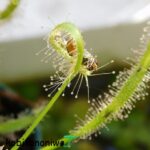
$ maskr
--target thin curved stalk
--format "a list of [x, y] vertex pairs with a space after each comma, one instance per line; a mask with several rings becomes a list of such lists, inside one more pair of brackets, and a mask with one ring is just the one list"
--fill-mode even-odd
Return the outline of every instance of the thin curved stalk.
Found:
[[5, 19], [11, 16], [11, 15], [17, 7], [19, 4], [20, 0], [10, 0], [10, 2], [6, 7], [4, 10], [0, 11], [0, 19]]
[[[33, 131], [39, 123], [44, 117], [47, 113], [52, 107], [59, 97], [63, 92], [66, 87], [70, 82], [78, 73], [80, 69], [82, 62], [84, 50], [84, 45], [82, 37], [80, 33], [76, 27], [73, 24], [69, 23], [63, 23], [59, 25], [58, 25], [52, 32], [49, 39], [50, 39], [50, 43], [55, 44], [57, 45], [58, 44], [53, 42], [55, 42], [51, 36], [53, 36], [54, 30], [62, 30], [67, 32], [71, 34], [73, 37], [76, 43], [77, 47], [77, 54], [78, 52], [76, 63], [74, 67], [73, 65], [72, 71], [64, 81], [59, 89], [49, 102], [37, 116], [35, 120], [34, 120], [32, 124], [26, 131], [23, 135], [18, 141], [22, 144], [28, 137]], [[16, 150], [20, 147], [16, 143], [12, 148], [11, 150]], [[59, 53], [59, 47], [57, 47], [55, 46], [56, 49]]]

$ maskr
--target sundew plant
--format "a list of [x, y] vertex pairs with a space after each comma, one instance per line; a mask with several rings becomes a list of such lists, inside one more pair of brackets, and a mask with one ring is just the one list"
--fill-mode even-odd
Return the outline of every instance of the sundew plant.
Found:
[[[70, 143], [75, 140], [91, 138], [92, 133], [96, 136], [100, 133], [101, 128], [107, 127], [105, 125], [113, 120], [122, 120], [128, 117], [128, 115], [135, 106], [135, 102], [139, 100], [143, 100], [149, 94], [145, 91], [148, 87], [148, 83], [150, 79], [149, 71], [150, 63], [150, 54], [149, 31], [149, 24], [144, 29], [144, 33], [141, 38], [139, 50], [134, 51], [135, 55], [134, 62], [132, 60], [131, 68], [120, 72], [117, 76], [115, 82], [108, 88], [108, 92], [98, 96], [98, 98], [90, 100], [88, 95], [88, 101], [91, 105], [84, 119], [80, 119], [74, 129], [70, 130], [68, 134], [71, 138], [68, 138], [67, 136], [61, 137], [65, 144]], [[49, 89], [54, 88], [54, 90], [47, 96], [51, 97], [49, 102], [37, 116], [36, 118], [30, 126], [19, 140], [22, 144], [33, 131], [39, 123], [45, 116], [59, 98], [60, 95], [64, 95], [64, 91], [66, 87], [70, 85], [73, 78], [78, 75], [77, 84], [78, 84], [77, 92], [74, 96], [77, 98], [79, 89], [81, 85], [82, 79], [85, 78], [87, 87], [88, 89], [88, 76], [94, 75], [94, 72], [101, 68], [101, 66], [99, 67], [95, 56], [92, 55], [89, 51], [85, 49], [84, 41], [80, 32], [72, 23], [61, 23], [54, 28], [49, 35], [47, 42], [48, 45], [46, 49], [43, 49], [36, 54], [38, 55], [43, 52], [44, 56], [42, 60], [47, 62], [48, 60], [53, 58], [53, 64], [57, 72], [51, 77], [51, 81], [49, 85], [44, 85], [45, 90], [49, 92]], [[59, 148], [59, 146], [47, 146], [42, 149], [44, 150], [53, 149]], [[11, 150], [15, 150], [20, 147], [16, 144]], [[74, 90], [70, 93], [74, 95]], [[112, 61], [107, 64], [114, 62]], [[77, 85], [75, 85], [74, 89]]]
[[[93, 135], [97, 136], [101, 133], [101, 129], [107, 127], [105, 126], [113, 120], [122, 120], [127, 118], [133, 108], [134, 108], [137, 101], [145, 99], [148, 94], [145, 89], [149, 88], [148, 83], [150, 79], [150, 74], [149, 70], [150, 66], [150, 21], [144, 29], [144, 32], [140, 39], [139, 47], [133, 51], [134, 57], [132, 60], [130, 69], [124, 69], [124, 71], [120, 71], [116, 77], [116, 81], [112, 85], [108, 86], [108, 91], [100, 95], [96, 98], [91, 100], [90, 95], [88, 79], [89, 76], [94, 76], [104, 74], [114, 74], [115, 70], [109, 73], [97, 73], [100, 69], [114, 62], [113, 60], [103, 65], [99, 65], [97, 58], [93, 53], [85, 48], [84, 40], [80, 32], [74, 24], [67, 22], [58, 25], [52, 30], [48, 36], [47, 41], [47, 47], [37, 52], [37, 55], [42, 55], [42, 61], [46, 63], [50, 61], [54, 67], [56, 71], [54, 75], [50, 77], [50, 83], [43, 85], [45, 91], [49, 93], [48, 96], [50, 99], [47, 105], [45, 106], [33, 116], [31, 118], [32, 121], [28, 122], [24, 120], [28, 118], [23, 117], [20, 121], [12, 122], [16, 125], [20, 125], [25, 126], [21, 122], [26, 122], [24, 123], [30, 127], [26, 131], [18, 141], [22, 144], [29, 136], [43, 119], [50, 110], [56, 101], [59, 100], [60, 95], [66, 96], [64, 92], [66, 87], [70, 87], [72, 83], [71, 81], [77, 76], [77, 80], [71, 91], [71, 95], [75, 95], [73, 96], [78, 99], [78, 95], [82, 82], [85, 78], [87, 89], [87, 102], [91, 104], [91, 106], [83, 119], [79, 118], [78, 122], [73, 129], [69, 131], [67, 136], [62, 137], [60, 140], [64, 141], [65, 145], [74, 141], [77, 141], [81, 139], [91, 139]], [[0, 15], [0, 19], [5, 19], [9, 17], [18, 5], [19, 0], [11, 0], [5, 10], [1, 11]], [[54, 146], [46, 146], [41, 149], [46, 150], [50, 150], [59, 148], [60, 146], [56, 145]], [[4, 123], [0, 128], [1, 131], [11, 126], [10, 122], [8, 123]], [[11, 149], [16, 150], [22, 147], [16, 143]]]

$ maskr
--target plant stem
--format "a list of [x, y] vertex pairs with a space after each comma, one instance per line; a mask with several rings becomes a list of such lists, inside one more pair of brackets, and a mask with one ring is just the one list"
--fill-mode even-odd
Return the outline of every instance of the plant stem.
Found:
[[[30, 126], [19, 140], [19, 143], [23, 143], [28, 137], [36, 127], [42, 119], [47, 113], [51, 108], [56, 101], [62, 93], [66, 87], [69, 83], [72, 78], [72, 75], [68, 77], [64, 82], [60, 89], [50, 101], [46, 106], [39, 114], [31, 126]], [[16, 150], [20, 147], [17, 145], [17, 142], [12, 149], [12, 150]]]
[[[72, 71], [64, 81], [63, 83], [57, 92], [52, 98], [42, 111], [37, 115], [37, 117], [32, 124], [26, 131], [22, 137], [18, 140], [22, 145], [23, 143], [33, 131], [39, 123], [44, 117], [47, 113], [52, 107], [59, 97], [63, 92], [67, 86], [71, 81], [78, 73], [82, 64], [82, 62], [84, 51], [84, 43], [81, 35], [79, 31], [73, 24], [69, 23], [63, 23], [55, 27], [55, 30], [60, 29], [58, 30], [62, 29], [62, 30], [70, 33], [74, 39], [76, 43], [77, 47], [77, 50], [78, 54], [76, 60], [76, 64], [72, 67]], [[17, 145], [17, 142], [12, 148], [11, 150], [17, 150], [20, 146]], [[54, 43], [56, 41], [52, 41], [54, 45]]]
[[0, 19], [5, 19], [9, 17], [14, 11], [17, 7], [20, 1], [21, 0], [10, 0], [10, 2], [7, 6], [3, 11], [0, 11]]

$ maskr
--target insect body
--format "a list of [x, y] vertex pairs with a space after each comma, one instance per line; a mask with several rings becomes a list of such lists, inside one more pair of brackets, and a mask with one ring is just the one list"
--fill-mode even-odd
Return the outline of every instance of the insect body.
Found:
[[[85, 68], [89, 71], [96, 71], [98, 67], [98, 63], [95, 57], [94, 57], [86, 50], [84, 50], [84, 53], [82, 65], [86, 67]], [[77, 54], [77, 48], [73, 40], [74, 39], [69, 39], [68, 41], [66, 38], [67, 42], [66, 40], [65, 44], [66, 42], [65, 47], [69, 55], [73, 57], [74, 56]]]
[[[84, 43], [82, 37], [81, 37], [79, 41], [77, 37], [78, 36], [78, 32], [71, 31], [70, 28], [72, 25], [67, 23], [65, 24], [66, 23], [59, 25], [55, 28], [52, 31], [49, 37], [48, 38], [48, 50], [43, 54], [47, 55], [41, 60], [48, 63], [49, 59], [53, 64], [55, 69], [57, 70], [55, 74], [49, 78], [51, 79], [50, 84], [46, 85], [44, 85], [45, 91], [51, 91], [49, 95], [47, 96], [51, 96], [61, 85], [66, 78], [74, 71], [76, 67], [76, 63], [80, 55], [82, 56], [79, 52], [80, 52], [79, 49], [82, 49], [83, 53], [83, 57], [80, 67], [78, 70], [79, 75], [77, 80], [71, 92], [71, 95], [75, 95], [75, 98], [78, 98], [78, 95], [83, 79], [85, 79], [87, 88], [88, 98], [88, 102], [90, 102], [89, 97], [89, 88], [88, 77], [91, 76], [99, 75], [104, 74], [109, 74], [111, 73], [106, 73], [94, 74], [93, 72], [97, 71], [103, 67], [113, 62], [113, 61], [110, 62], [102, 66], [98, 67], [98, 62], [95, 56], [92, 55], [88, 50], [84, 49]], [[70, 83], [69, 82], [68, 87], [70, 87]], [[69, 29], [66, 29], [68, 25]]]
[[67, 41], [66, 48], [70, 56], [71, 56], [75, 55], [77, 51], [75, 43], [74, 44], [73, 39], [69, 39], [71, 40]]
[[[55, 38], [56, 42], [62, 47], [64, 48], [69, 55], [70, 57], [74, 57], [77, 56], [77, 47], [75, 42], [73, 38], [68, 34], [64, 32], [59, 32]], [[82, 64], [86, 70], [92, 72], [97, 70], [98, 66], [98, 63], [95, 57], [90, 53], [86, 50], [84, 50], [84, 55]], [[83, 70], [82, 68], [81, 70]], [[85, 69], [84, 71], [86, 71]]]
[[87, 67], [85, 68], [89, 71], [96, 71], [98, 68], [98, 64], [97, 59], [92, 56], [88, 51], [85, 51], [85, 53], [83, 59], [83, 65]]

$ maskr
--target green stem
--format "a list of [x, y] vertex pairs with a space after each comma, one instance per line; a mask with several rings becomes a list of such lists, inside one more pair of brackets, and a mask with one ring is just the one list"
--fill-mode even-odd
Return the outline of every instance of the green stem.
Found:
[[[62, 29], [62, 30], [70, 33], [74, 39], [77, 45], [78, 56], [77, 58], [76, 65], [71, 69], [73, 70], [70, 74], [64, 81], [62, 85], [54, 96], [45, 107], [37, 117], [32, 124], [26, 131], [24, 134], [18, 141], [22, 144], [28, 137], [33, 131], [39, 123], [44, 117], [47, 113], [52, 107], [59, 97], [63, 92], [66, 87], [70, 82], [76, 75], [79, 72], [82, 62], [84, 50], [84, 45], [82, 37], [80, 33], [76, 27], [73, 24], [69, 23], [63, 23], [59, 25], [54, 29]], [[20, 147], [16, 143], [12, 148], [11, 150], [16, 150]], [[52, 42], [54, 42], [53, 40]], [[51, 44], [51, 41], [50, 42]]]
[[17, 7], [19, 4], [20, 0], [10, 0], [10, 2], [7, 6], [3, 11], [0, 11], [0, 19], [5, 19], [9, 17], [10, 15], [11, 17], [11, 15]]
[[[113, 96], [113, 99], [111, 103], [108, 106], [98, 113], [97, 114], [93, 119], [79, 129], [75, 131], [71, 134], [68, 136], [72, 136], [76, 137], [74, 139], [70, 138], [63, 137], [63, 138], [59, 140], [63, 140], [65, 145], [72, 142], [73, 141], [79, 137], [81, 137], [85, 135], [88, 135], [89, 131], [96, 131], [97, 129], [97, 127], [99, 127], [108, 122], [108, 117], [109, 117], [119, 111], [129, 99], [130, 98], [132, 97], [135, 91], [138, 87], [144, 78], [145, 74], [147, 73], [150, 66], [150, 42], [145, 53], [141, 59], [139, 63], [139, 64], [134, 67], [134, 70], [130, 76], [125, 82], [120, 90], [120, 92], [119, 90], [114, 98]], [[42, 149], [43, 150], [53, 150], [59, 148], [59, 146], [47, 146]]]
[[[56, 101], [64, 90], [66, 86], [67, 86], [70, 81], [71, 78], [69, 76], [64, 82], [60, 89], [50, 101], [42, 111], [35, 120], [31, 126], [30, 126], [19, 140], [20, 143], [23, 143], [32, 132], [36, 127], [39, 123], [44, 117], [51, 108]], [[11, 149], [13, 150], [17, 150], [19, 147], [17, 144]]]

